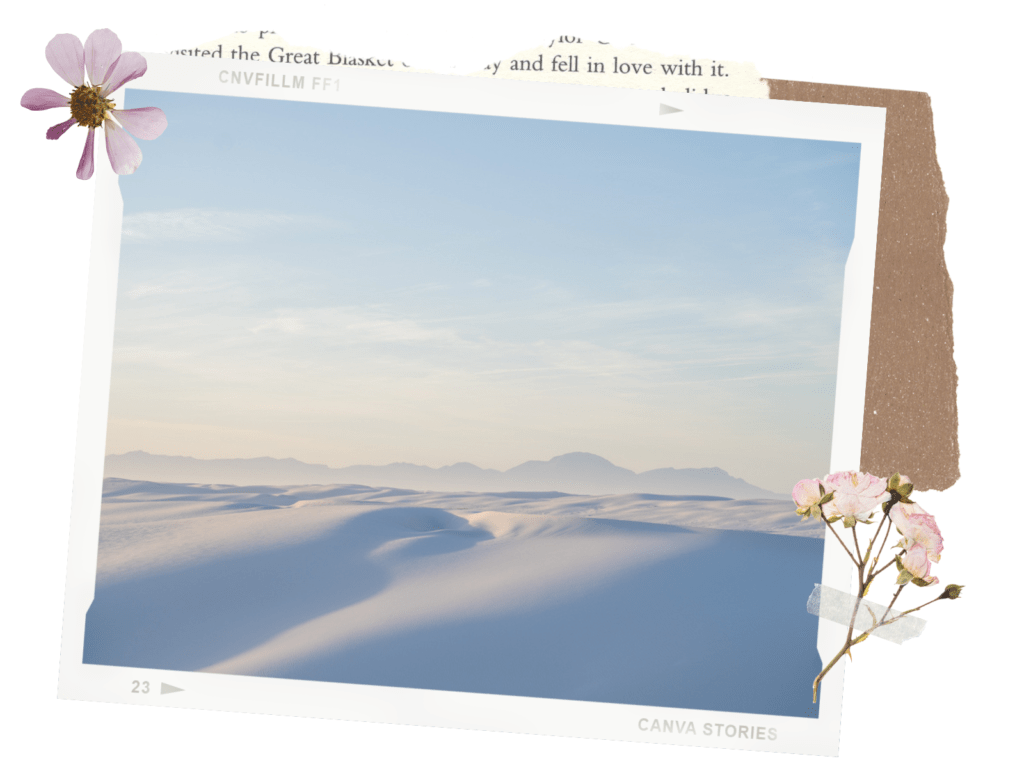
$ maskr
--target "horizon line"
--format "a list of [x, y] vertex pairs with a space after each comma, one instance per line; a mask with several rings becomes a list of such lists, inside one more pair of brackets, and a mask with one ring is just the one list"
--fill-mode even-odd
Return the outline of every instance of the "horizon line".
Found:
[[154, 453], [141, 449], [135, 449], [121, 453], [106, 453], [103, 458], [118, 457], [141, 453], [150, 456], [190, 459], [197, 461], [252, 461], [264, 459], [275, 461], [293, 461], [311, 466], [317, 466], [329, 469], [348, 469], [354, 467], [365, 467], [380, 468], [401, 465], [437, 470], [463, 465], [469, 465], [481, 470], [503, 473], [532, 462], [545, 463], [568, 456], [582, 455], [595, 457], [617, 468], [637, 474], [665, 469], [676, 470], [717, 470], [735, 479], [748, 482], [718, 466], [690, 467], [658, 466], [652, 469], [637, 471], [617, 464], [598, 454], [588, 451], [573, 451], [553, 456], [549, 459], [526, 459], [504, 470], [485, 467], [469, 461], [458, 461], [436, 467], [407, 461], [394, 461], [383, 464], [352, 464], [344, 466], [333, 466], [320, 462], [311, 462], [291, 456], [277, 457], [268, 455], [244, 457], [234, 456], [226, 457], [204, 458], [179, 454]]

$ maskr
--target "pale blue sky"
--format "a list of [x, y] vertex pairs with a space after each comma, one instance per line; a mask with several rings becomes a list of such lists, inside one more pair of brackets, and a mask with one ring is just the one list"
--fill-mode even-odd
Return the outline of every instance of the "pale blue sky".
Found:
[[436, 466], [463, 460], [499, 469], [576, 450], [597, 453], [636, 472], [659, 467], [715, 466], [775, 492], [828, 470], [843, 270], [853, 233], [860, 145], [138, 91], [128, 91], [128, 105], [156, 105], [167, 113], [170, 125], [160, 140], [144, 143], [145, 160], [136, 175], [120, 179], [125, 204], [108, 452], [143, 450], [208, 458], [270, 455], [338, 466], [408, 461]]

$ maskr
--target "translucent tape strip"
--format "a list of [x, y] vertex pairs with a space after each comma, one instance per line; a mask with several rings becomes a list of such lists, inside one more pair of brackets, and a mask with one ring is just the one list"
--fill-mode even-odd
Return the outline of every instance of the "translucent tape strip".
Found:
[[864, 599], [860, 600], [859, 607], [855, 596], [817, 583], [807, 602], [807, 611], [812, 614], [849, 627], [855, 609], [857, 613], [854, 623], [854, 629], [859, 632], [870, 630], [885, 618], [886, 623], [873, 631], [871, 635], [899, 644], [922, 634], [926, 621], [915, 616], [905, 616], [900, 612], [892, 610], [886, 615], [887, 607]]

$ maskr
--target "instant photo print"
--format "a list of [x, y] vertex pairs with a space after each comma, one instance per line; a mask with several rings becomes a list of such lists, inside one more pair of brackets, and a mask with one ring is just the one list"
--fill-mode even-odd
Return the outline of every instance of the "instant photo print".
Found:
[[823, 755], [838, 753], [843, 664], [832, 670], [812, 704], [812, 681], [846, 629], [807, 610], [815, 585], [850, 593], [851, 564], [821, 526], [794, 514], [793, 483], [859, 465], [885, 115], [877, 108], [151, 55], [148, 73], [126, 92], [127, 107], [158, 106], [170, 123], [132, 177], [98, 172], [60, 683], [62, 698]]

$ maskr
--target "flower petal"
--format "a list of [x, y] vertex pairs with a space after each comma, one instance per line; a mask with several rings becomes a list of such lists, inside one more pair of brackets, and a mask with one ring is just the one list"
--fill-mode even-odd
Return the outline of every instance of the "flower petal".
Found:
[[867, 473], [853, 472], [839, 472], [826, 477], [823, 484], [826, 490], [834, 494], [832, 501], [827, 506], [827, 514], [837, 514], [863, 520], [862, 516], [875, 508], [887, 494], [886, 482]]
[[897, 502], [889, 511], [889, 517], [900, 533], [906, 535], [910, 529], [909, 516], [913, 513], [914, 503]]
[[21, 100], [21, 106], [33, 111], [37, 111], [60, 107], [68, 107], [70, 103], [69, 97], [58, 93], [52, 90], [43, 88], [35, 88], [27, 91], [23, 96]]
[[869, 474], [870, 473], [852, 472], [841, 472], [832, 474], [826, 477], [824, 484], [827, 490], [860, 495], [859, 496], [880, 498], [886, 491], [886, 481]]
[[66, 132], [72, 125], [76, 124], [77, 120], [72, 118], [67, 121], [51, 127], [47, 131], [46, 138], [50, 140], [56, 140]]
[[86, 41], [84, 51], [84, 60], [90, 82], [95, 86], [106, 82], [106, 74], [121, 55], [122, 45], [117, 35], [108, 29], [100, 29], [91, 33]]
[[142, 159], [142, 153], [135, 141], [127, 132], [111, 120], [105, 120], [104, 126], [107, 154], [114, 172], [120, 175], [126, 175], [134, 173], [141, 163]]
[[854, 517], [860, 522], [869, 523], [874, 513], [870, 510], [861, 509], [854, 513]]
[[930, 570], [931, 564], [924, 546], [920, 544], [915, 544], [908, 549], [905, 556], [902, 558], [903, 568], [911, 573], [914, 577], [922, 579], [931, 584], [938, 582], [938, 578], [930, 575]]
[[94, 171], [94, 151], [95, 129], [89, 127], [88, 134], [82, 156], [76, 174], [77, 178], [84, 180], [90, 179]]
[[160, 136], [167, 126], [167, 118], [161, 109], [154, 107], [146, 107], [127, 110], [111, 110], [113, 115], [121, 125], [137, 138], [148, 140], [154, 139]]
[[903, 568], [909, 571], [915, 576], [921, 578], [925, 577], [930, 569], [930, 564], [928, 560], [925, 548], [921, 545], [914, 544], [910, 547], [902, 559]]
[[77, 87], [84, 84], [84, 52], [81, 42], [76, 36], [69, 34], [58, 34], [48, 43], [45, 53], [48, 62], [56, 73], [72, 86]]
[[805, 508], [817, 503], [823, 497], [820, 492], [819, 481], [816, 479], [806, 479], [798, 482], [794, 487], [792, 494], [792, 498], [798, 507]]
[[904, 535], [904, 540], [912, 545], [921, 545], [926, 551], [929, 559], [935, 562], [939, 562], [943, 548], [943, 539], [934, 517], [923, 510], [918, 504], [899, 502], [893, 506], [890, 512], [890, 517], [900, 533]]
[[147, 62], [141, 54], [134, 52], [125, 52], [113, 64], [106, 74], [101, 89], [101, 95], [105, 97], [112, 93], [128, 82], [144, 75], [147, 70]]
[[929, 557], [933, 562], [939, 562], [944, 545], [942, 536], [934, 517], [923, 510], [920, 505], [916, 505], [915, 514], [910, 518], [914, 528], [912, 534], [914, 541], [925, 546]]

